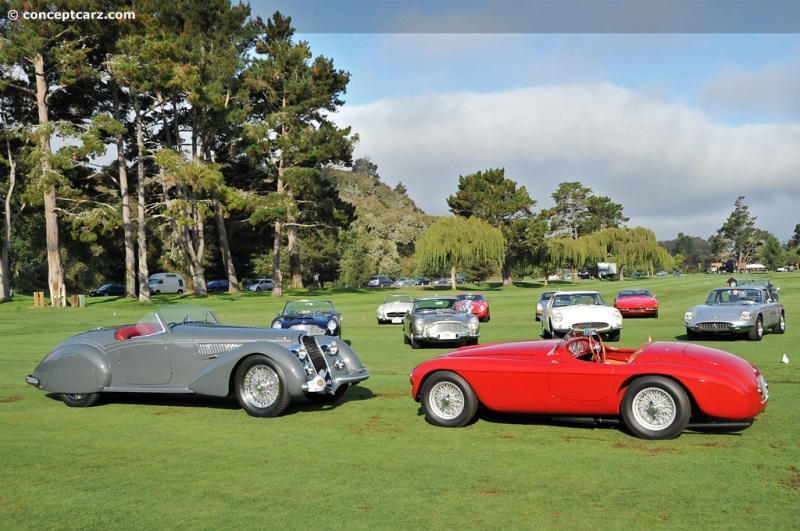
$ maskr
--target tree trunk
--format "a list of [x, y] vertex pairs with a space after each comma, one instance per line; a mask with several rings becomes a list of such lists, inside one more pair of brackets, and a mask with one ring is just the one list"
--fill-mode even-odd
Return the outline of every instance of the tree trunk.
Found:
[[511, 269], [511, 262], [508, 253], [507, 253], [503, 263], [502, 268], [503, 286], [513, 286], [513, 283]]
[[[59, 244], [56, 190], [54, 185], [45, 185], [44, 190], [44, 206], [46, 242], [46, 250], [48, 266], [48, 287], [50, 292], [51, 302], [53, 307], [63, 306], [65, 302], [60, 295], [66, 293]], [[41, 127], [41, 133], [39, 140], [42, 155], [41, 160], [42, 179], [46, 182], [49, 178], [52, 171], [50, 159], [52, 152], [50, 142], [50, 134], [46, 126], [49, 122], [48, 105], [47, 100], [48, 88], [44, 70], [44, 57], [38, 52], [33, 59], [34, 71], [36, 79], [36, 94], [39, 123]]]
[[287, 216], [287, 235], [291, 276], [290, 287], [293, 289], [302, 289], [303, 285], [301, 265], [299, 239], [298, 234], [298, 228], [296, 224], [296, 218], [292, 215]]
[[139, 302], [150, 302], [149, 273], [147, 262], [146, 228], [145, 195], [145, 171], [144, 167], [145, 147], [143, 137], [143, 128], [140, 104], [138, 94], [134, 92], [133, 97], [135, 116], [138, 158], [137, 167], [137, 212], [138, 230], [137, 235]]
[[218, 234], [221, 255], [229, 285], [228, 291], [231, 293], [239, 293], [240, 287], [233, 262], [228, 239], [221, 206], [218, 198], [214, 197], [214, 210], [216, 223]]
[[279, 221], [275, 221], [275, 230], [273, 246], [273, 280], [274, 288], [273, 286], [272, 296], [277, 297], [282, 297], [282, 275], [280, 267], [281, 237], [283, 222]]
[[[117, 156], [122, 215], [124, 234], [125, 260], [125, 287], [127, 296], [136, 298], [136, 278], [135, 274], [136, 264], [136, 258], [134, 246], [134, 241], [127, 173], [127, 169], [124, 150], [125, 146], [123, 135], [121, 133], [117, 138]], [[122, 122], [118, 88], [112, 80], [112, 88], [114, 116], [117, 121]]]
[[[10, 278], [9, 251], [15, 220], [11, 213], [13, 192], [14, 192], [16, 177], [16, 163], [11, 148], [10, 142], [7, 138], [6, 142], [7, 148], [7, 164], [9, 168], [9, 183], [8, 188], [4, 202], [4, 229], [2, 249], [0, 251], [0, 302], [7, 302], [11, 300]], [[24, 209], [23, 205], [20, 210]]]

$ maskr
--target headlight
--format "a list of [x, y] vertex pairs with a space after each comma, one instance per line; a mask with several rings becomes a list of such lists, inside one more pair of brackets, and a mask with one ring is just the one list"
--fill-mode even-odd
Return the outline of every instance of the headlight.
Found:
[[686, 321], [690, 321], [693, 320], [694, 316], [694, 313], [691, 311], [687, 311], [685, 314], [685, 319]]
[[615, 309], [613, 313], [613, 317], [615, 322], [615, 324], [619, 325], [621, 324], [623, 319], [621, 313], [617, 310]]
[[424, 328], [424, 323], [423, 319], [419, 318], [414, 321], [414, 328], [418, 331], [422, 331]]
[[282, 327], [282, 325], [280, 321], [279, 320], [275, 320], [272, 324], [272, 328], [279, 329], [283, 328]]
[[468, 324], [469, 328], [471, 334], [475, 334], [478, 330], [480, 325], [479, 326], [479, 321], [476, 317], [475, 319], [470, 319]]
[[337, 323], [336, 321], [332, 319], [333, 320], [328, 321], [327, 326], [328, 330], [332, 332], [337, 328]]
[[748, 320], [752, 317], [752, 315], [751, 311], [743, 311], [740, 316], [740, 319], [743, 320], [747, 321]]
[[552, 319], [558, 322], [559, 322], [563, 320], [563, 316], [561, 312], [555, 312], [552, 317], [554, 318]]

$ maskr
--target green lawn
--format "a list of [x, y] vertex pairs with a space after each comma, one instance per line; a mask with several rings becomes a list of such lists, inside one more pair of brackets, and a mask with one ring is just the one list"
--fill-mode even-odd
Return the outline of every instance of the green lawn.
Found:
[[[756, 363], [770, 383], [770, 406], [750, 429], [735, 435], [687, 433], [671, 441], [643, 441], [615, 427], [592, 428], [555, 424], [539, 419], [482, 412], [478, 421], [462, 429], [434, 428], [425, 422], [409, 393], [408, 372], [419, 362], [447, 351], [443, 349], [414, 350], [403, 344], [401, 327], [376, 324], [375, 309], [390, 290], [323, 290], [275, 299], [266, 294], [214, 295], [204, 300], [227, 323], [266, 326], [288, 298], [306, 295], [331, 299], [343, 314], [343, 332], [372, 374], [334, 407], [298, 401], [281, 418], [257, 419], [244, 414], [234, 399], [163, 395], [112, 397], [89, 409], [69, 408], [55, 398], [24, 384], [24, 378], [56, 342], [91, 327], [134, 322], [150, 308], [135, 301], [87, 298], [87, 308], [33, 309], [33, 298], [18, 295], [12, 303], [0, 305], [0, 463], [0, 529], [144, 529], [179, 528], [305, 529], [596, 528], [740, 528], [788, 529], [800, 527], [800, 366], [798, 310], [800, 306], [800, 272], [772, 276], [787, 310], [787, 334], [765, 336], [761, 343], [742, 340], [703, 341]], [[609, 302], [621, 287], [648, 287], [658, 296], [661, 306], [659, 319], [625, 319], [620, 345], [633, 347], [651, 339], [686, 341], [681, 321], [685, 309], [704, 300], [709, 289], [724, 284], [725, 276], [697, 275], [618, 282], [582, 281], [564, 286], [599, 290]], [[474, 285], [490, 300], [492, 320], [482, 325], [481, 343], [539, 338], [540, 324], [534, 321], [534, 305], [544, 286], [534, 282], [511, 287]], [[160, 302], [197, 302], [192, 296], [162, 296]], [[448, 290], [404, 288], [402, 293], [444, 292]], [[780, 363], [785, 353], [792, 362]]]

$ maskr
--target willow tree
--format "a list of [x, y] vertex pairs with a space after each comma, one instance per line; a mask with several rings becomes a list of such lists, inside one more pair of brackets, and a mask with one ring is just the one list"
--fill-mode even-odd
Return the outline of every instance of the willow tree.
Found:
[[587, 237], [600, 252], [607, 262], [617, 262], [620, 279], [624, 278], [624, 272], [626, 268], [643, 269], [651, 276], [655, 268], [668, 269], [675, 261], [667, 250], [659, 245], [654, 234], [651, 230], [640, 227], [631, 229], [625, 228], [609, 228], [594, 233]]
[[417, 259], [421, 266], [431, 269], [449, 268], [452, 288], [456, 289], [455, 275], [458, 268], [468, 266], [475, 260], [495, 262], [499, 265], [504, 260], [506, 243], [502, 232], [488, 223], [476, 217], [467, 218], [456, 216], [441, 219], [432, 224], [416, 244]]
[[551, 238], [547, 240], [543, 248], [540, 258], [541, 263], [557, 268], [567, 267], [571, 270], [573, 283], [577, 277], [577, 272], [578, 268], [589, 262], [593, 262], [602, 261], [604, 256], [602, 251], [595, 240], [588, 238], [574, 239], [571, 237], [565, 237], [561, 238]]

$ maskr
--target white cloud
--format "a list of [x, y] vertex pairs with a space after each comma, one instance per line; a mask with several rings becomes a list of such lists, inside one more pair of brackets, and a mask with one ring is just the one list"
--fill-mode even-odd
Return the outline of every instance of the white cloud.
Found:
[[630, 226], [640, 225], [653, 229], [661, 240], [675, 237], [678, 232], [705, 238], [716, 232], [733, 209], [734, 200], [743, 194], [752, 214], [760, 217], [757, 225], [776, 234], [781, 239], [789, 238], [798, 219], [794, 207], [779, 217], [773, 212], [777, 196], [781, 205], [800, 203], [800, 181], [796, 175], [800, 164], [800, 124], [768, 124], [732, 127], [711, 122], [703, 113], [681, 102], [657, 100], [609, 83], [547, 86], [480, 94], [468, 92], [381, 101], [341, 108], [336, 121], [351, 126], [361, 137], [355, 156], [371, 156], [384, 181], [392, 185], [402, 180], [419, 207], [432, 214], [447, 214], [446, 198], [457, 190], [458, 176], [503, 166], [507, 177], [525, 186], [541, 208], [552, 204], [551, 195], [561, 181], [577, 181], [623, 205]]

